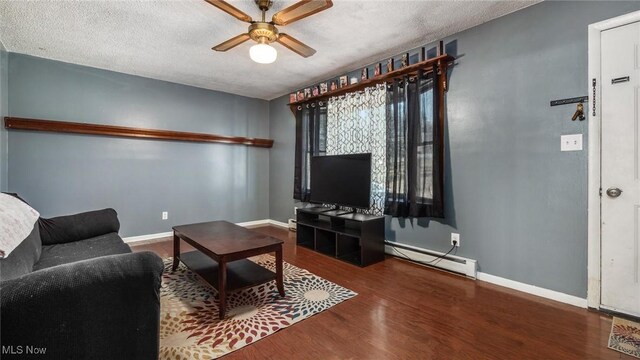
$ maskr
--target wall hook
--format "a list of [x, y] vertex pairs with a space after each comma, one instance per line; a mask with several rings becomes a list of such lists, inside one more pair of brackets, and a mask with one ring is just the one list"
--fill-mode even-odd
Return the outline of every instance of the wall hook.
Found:
[[577, 109], [573, 116], [572, 116], [571, 120], [574, 121], [579, 118], [580, 122], [581, 121], [585, 120], [584, 110], [584, 106], [583, 103], [578, 103], [577, 105]]
[[582, 121], [586, 119], [584, 112], [584, 102], [589, 100], [587, 96], [582, 96], [578, 97], [564, 99], [554, 100], [550, 102], [550, 106], [566, 105], [570, 104], [577, 103], [577, 108], [576, 112], [572, 115], [572, 121], [578, 120]]

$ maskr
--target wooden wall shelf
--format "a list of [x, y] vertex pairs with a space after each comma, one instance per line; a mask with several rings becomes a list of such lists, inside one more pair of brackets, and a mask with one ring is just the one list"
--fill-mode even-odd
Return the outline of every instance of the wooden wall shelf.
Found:
[[[289, 103], [292, 109], [296, 106], [315, 101], [327, 99], [335, 96], [339, 96], [348, 93], [360, 91], [367, 87], [371, 87], [388, 81], [394, 79], [409, 75], [416, 75], [420, 69], [428, 73], [432, 71], [433, 66], [435, 65], [446, 74], [446, 68], [454, 62], [455, 58], [447, 54], [443, 54], [433, 58], [429, 59], [395, 70], [377, 76], [369, 79], [363, 80], [355, 84], [350, 85], [319, 95], [308, 98], [304, 100]], [[443, 83], [446, 92], [446, 76], [440, 78]]]
[[151, 129], [106, 125], [35, 119], [12, 117], [5, 117], [5, 128], [9, 129], [69, 133], [97, 135], [131, 138], [138, 138], [164, 140], [196, 142], [202, 142], [234, 144], [266, 148], [272, 148], [274, 140], [270, 139], [240, 137], [210, 134]]

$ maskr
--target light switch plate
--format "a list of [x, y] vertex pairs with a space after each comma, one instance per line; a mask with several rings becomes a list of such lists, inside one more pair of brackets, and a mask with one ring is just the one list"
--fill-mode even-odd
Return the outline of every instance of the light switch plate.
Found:
[[574, 134], [570, 135], [561, 135], [561, 151], [578, 151], [583, 150], [582, 142], [582, 138], [583, 138], [582, 134]]

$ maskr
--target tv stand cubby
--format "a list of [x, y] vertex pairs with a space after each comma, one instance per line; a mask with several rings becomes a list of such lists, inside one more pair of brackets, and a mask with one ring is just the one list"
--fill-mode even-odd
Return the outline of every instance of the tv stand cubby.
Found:
[[384, 246], [385, 221], [383, 216], [369, 215], [323, 207], [297, 208], [297, 244], [329, 256], [360, 266], [367, 266], [385, 259]]

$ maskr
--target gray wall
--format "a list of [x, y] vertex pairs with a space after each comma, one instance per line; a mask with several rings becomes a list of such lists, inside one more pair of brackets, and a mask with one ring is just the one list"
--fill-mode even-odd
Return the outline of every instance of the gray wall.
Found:
[[[236, 145], [191, 143], [17, 131], [11, 130], [8, 137], [9, 155], [8, 189], [20, 194], [46, 217], [112, 206], [118, 211], [122, 225], [121, 236], [130, 236], [170, 231], [172, 225], [216, 219], [225, 219], [236, 222], [269, 218], [269, 150]], [[266, 138], [269, 134], [268, 118], [270, 105], [266, 101], [75, 65], [9, 53], [9, 109], [12, 116], [60, 120]], [[169, 211], [169, 220], [161, 221], [161, 211]]]
[[269, 211], [270, 219], [286, 222], [290, 218], [294, 218], [293, 182], [295, 154], [295, 119], [288, 105], [289, 97], [284, 96], [277, 99], [272, 100], [269, 105], [270, 109], [269, 116], [270, 120], [269, 125], [270, 138], [274, 140], [274, 145], [270, 152], [269, 165], [269, 193], [270, 197], [269, 206]]
[[6, 190], [8, 185], [7, 165], [8, 163], [8, 147], [7, 132], [4, 126], [4, 118], [8, 113], [8, 54], [1, 41], [0, 44], [0, 191]]
[[[587, 26], [592, 23], [640, 9], [640, 2], [544, 2], [446, 38], [449, 53], [456, 53], [460, 57], [450, 76], [450, 89], [447, 95], [446, 188], [446, 219], [387, 219], [387, 240], [442, 251], [450, 249], [450, 232], [460, 232], [462, 245], [457, 253], [461, 256], [477, 259], [482, 272], [585, 298], [587, 289], [587, 152], [560, 152], [560, 134], [584, 134], [585, 148], [588, 122], [569, 121], [576, 106], [549, 107], [549, 100], [587, 95]], [[272, 160], [270, 167], [270, 217], [276, 220], [288, 219], [293, 208], [292, 192], [293, 155], [289, 155], [284, 162]], [[293, 154], [294, 121], [285, 103], [287, 99], [281, 98], [271, 102], [270, 130], [279, 152]]]

